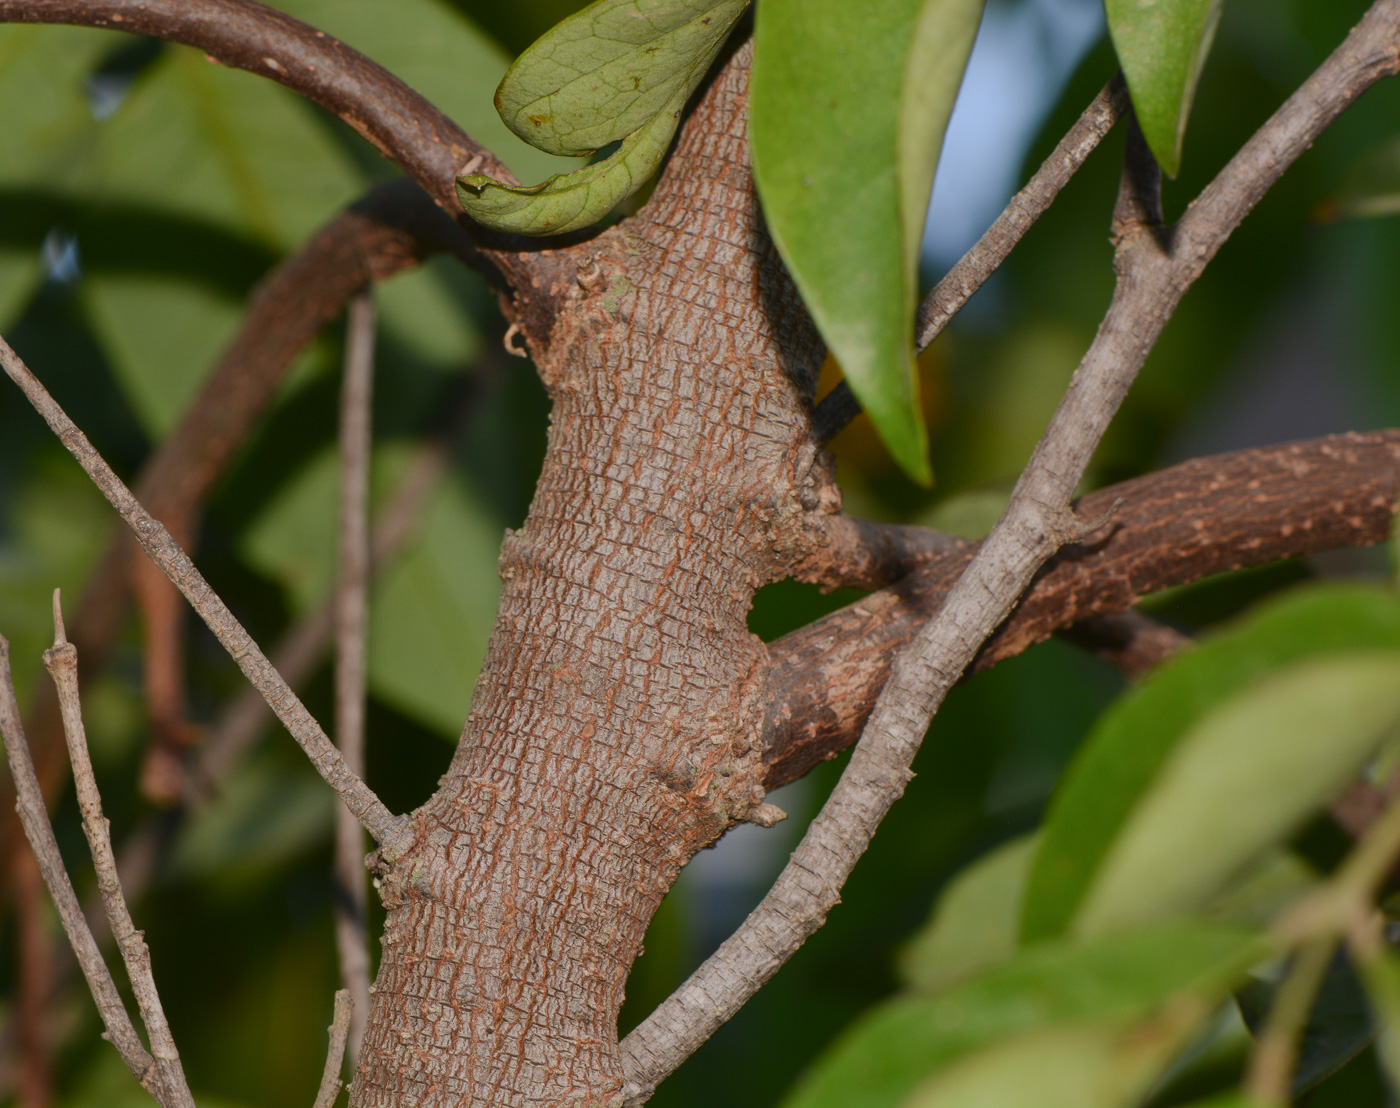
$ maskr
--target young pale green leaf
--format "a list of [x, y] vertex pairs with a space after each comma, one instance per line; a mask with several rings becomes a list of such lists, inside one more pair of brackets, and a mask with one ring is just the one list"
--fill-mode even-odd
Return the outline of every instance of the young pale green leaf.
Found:
[[1252, 859], [1285, 837], [1352, 777], [1400, 723], [1400, 649], [1341, 654], [1288, 666], [1258, 682], [1213, 711], [1182, 737], [1114, 841], [1071, 927], [1077, 935], [1097, 935], [1200, 908]]
[[601, 161], [566, 174], [555, 175], [540, 185], [524, 187], [505, 186], [484, 175], [476, 174], [457, 178], [458, 197], [465, 211], [477, 222], [501, 232], [535, 236], [557, 234], [586, 227], [604, 217], [616, 204], [642, 186], [657, 169], [678, 126], [684, 100], [683, 96], [627, 137], [616, 152]]
[[1368, 151], [1349, 168], [1335, 192], [1323, 205], [1322, 216], [1333, 219], [1383, 216], [1400, 214], [1400, 136], [1395, 136]]
[[1272, 670], [1300, 660], [1364, 648], [1400, 649], [1400, 597], [1386, 589], [1346, 585], [1326, 585], [1296, 590], [1275, 603], [1260, 607], [1243, 623], [1209, 637], [1158, 671], [1146, 684], [1125, 694], [1101, 718], [1071, 765], [1054, 798], [1027, 887], [1022, 923], [1022, 938], [1032, 941], [1060, 934], [1070, 925], [1110, 848], [1144, 794], [1150, 789], [1175, 746], [1209, 711]]
[[1001, 1041], [930, 1077], [902, 1102], [903, 1108], [1007, 1108], [1033, 1105], [1037, 1108], [1127, 1108], [1138, 1103], [1173, 1057], [1201, 1025], [1211, 1008], [1202, 1000], [1169, 1006], [1153, 1018], [1140, 1021], [1110, 1020], [1047, 1028]]
[[750, 131], [755, 179], [770, 230], [811, 314], [852, 389], [901, 467], [921, 482], [931, 479], [913, 361], [912, 334], [917, 288], [917, 258], [935, 162], [982, 12], [983, 0], [893, 0], [873, 6], [831, 0], [765, 0], [757, 11], [750, 109]]
[[1011, 958], [1018, 947], [1021, 903], [1028, 871], [1039, 841], [1030, 834], [1003, 845], [977, 861], [954, 879], [940, 896], [930, 921], [907, 945], [900, 956], [900, 972], [906, 984], [925, 991], [939, 990]]
[[598, 0], [552, 28], [516, 60], [496, 91], [495, 102], [501, 118], [516, 135], [541, 150], [560, 155], [587, 155], [614, 141], [620, 141], [687, 98], [705, 74], [732, 27], [747, 6], [749, 0]]
[[1178, 172], [1185, 129], [1199, 78], [1219, 19], [1222, 0], [1105, 0], [1110, 34], [1122, 68], [1144, 138], [1165, 172], [1174, 177]]
[[876, 1007], [853, 1024], [813, 1066], [784, 1103], [784, 1108], [892, 1108], [931, 1074], [1007, 1036], [1072, 1021], [1134, 1019], [1145, 1016], [1168, 999], [1183, 993], [1211, 1000], [1224, 995], [1250, 967], [1268, 955], [1270, 945], [1256, 932], [1192, 921], [1081, 944], [1043, 944], [970, 981], [934, 995], [905, 995]]

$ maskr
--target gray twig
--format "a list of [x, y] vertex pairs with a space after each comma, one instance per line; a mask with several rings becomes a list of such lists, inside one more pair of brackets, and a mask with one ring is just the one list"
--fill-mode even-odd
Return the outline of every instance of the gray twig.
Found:
[[[1117, 78], [1100, 92], [1023, 188], [1011, 200], [996, 221], [925, 297], [917, 316], [915, 342], [918, 350], [926, 349], [1006, 259], [1020, 240], [1043, 214], [1128, 107], [1128, 97], [1121, 78]], [[829, 442], [862, 411], [860, 404], [843, 380], [815, 407], [812, 424], [820, 442]]]
[[642, 1103], [653, 1088], [741, 1007], [823, 923], [851, 870], [884, 816], [911, 778], [910, 765], [935, 711], [989, 634], [1003, 621], [1040, 566], [1080, 528], [1070, 510], [1071, 497], [1099, 440], [1182, 295], [1272, 182], [1370, 85], [1400, 69], [1400, 0], [1378, 0], [1349, 36], [1223, 169], [1170, 236], [1163, 234], [1155, 201], [1158, 177], [1138, 133], [1130, 141], [1114, 219], [1115, 265], [1119, 278], [1104, 321], [1020, 479], [1004, 514], [945, 601], [944, 607], [897, 659], [843, 776], [773, 887], [736, 933], [622, 1043], [630, 1104]]
[[[352, 773], [364, 777], [367, 598], [371, 559], [369, 516], [369, 474], [372, 443], [371, 410], [374, 371], [375, 313], [373, 300], [366, 291], [350, 303], [340, 410], [340, 527], [335, 616], [336, 743]], [[352, 1067], [356, 1062], [370, 1000], [370, 962], [367, 927], [367, 880], [363, 831], [353, 813], [342, 804], [337, 811], [334, 877], [336, 887], [335, 928], [342, 982], [354, 1001], [348, 1045]]]
[[0, 363], [132, 530], [144, 550], [179, 589], [310, 758], [312, 764], [381, 845], [393, 846], [406, 827], [405, 819], [390, 812], [362, 780], [348, 768], [338, 750], [218, 595], [214, 592], [170, 533], [142, 507], [87, 439], [5, 341], [0, 338]]
[[341, 1072], [349, 1036], [355, 1005], [348, 990], [342, 989], [335, 992], [333, 1020], [329, 1028], [328, 1052], [319, 1089], [313, 1108], [332, 1108], [342, 1087]]
[[44, 661], [57, 690], [77, 797], [106, 915], [125, 966], [151, 1046], [157, 1083], [163, 1093], [156, 1097], [165, 1108], [195, 1108], [153, 977], [150, 954], [142, 933], [134, 926], [119, 879], [109, 831], [88, 750], [79, 697], [76, 650], [66, 637], [58, 593], [56, 589], [53, 600], [55, 645], [44, 654]]
[[60, 921], [91, 992], [108, 1037], [120, 1054], [125, 1064], [145, 1089], [159, 1100], [161, 1089], [154, 1059], [141, 1042], [85, 918], [58, 847], [25, 735], [14, 689], [8, 641], [0, 635], [0, 731], [16, 789], [18, 816], [36, 857], [43, 878], [58, 911]]

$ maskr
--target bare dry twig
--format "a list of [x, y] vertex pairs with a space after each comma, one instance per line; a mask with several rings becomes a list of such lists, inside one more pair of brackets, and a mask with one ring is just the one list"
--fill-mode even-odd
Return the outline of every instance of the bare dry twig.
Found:
[[1064, 544], [1086, 538], [1085, 528], [1069, 510], [1074, 490], [1109, 422], [1181, 297], [1264, 192], [1328, 125], [1370, 85], [1400, 69], [1400, 0], [1378, 0], [1346, 40], [1270, 119], [1205, 190], [1171, 237], [1162, 232], [1157, 196], [1159, 176], [1139, 132], [1130, 136], [1122, 185], [1114, 214], [1115, 265], [1119, 278], [1107, 315], [1013, 493], [1005, 513], [949, 594], [940, 612], [899, 656], [843, 776], [769, 893], [735, 934], [623, 1042], [629, 1100], [636, 1104], [745, 1003], [825, 920], [853, 866], [910, 777], [909, 767], [933, 714], [990, 634], [1003, 621], [1040, 566]]
[[[1023, 188], [1016, 193], [996, 221], [925, 297], [918, 311], [915, 340], [916, 349], [922, 350], [933, 342], [953, 318], [1008, 257], [1016, 245], [1043, 214], [1128, 107], [1127, 93], [1121, 79], [1116, 79], [1099, 93]], [[843, 380], [817, 406], [813, 414], [814, 431], [819, 441], [828, 442], [859, 414], [862, 408]]]
[[[340, 528], [335, 613], [336, 662], [335, 666], [336, 742], [352, 773], [364, 777], [366, 654], [368, 589], [371, 559], [369, 517], [369, 473], [372, 442], [371, 409], [374, 370], [375, 312], [373, 300], [365, 292], [350, 302], [340, 412]], [[352, 1067], [356, 1062], [369, 1005], [370, 965], [367, 925], [367, 879], [363, 831], [354, 815], [342, 804], [337, 810], [335, 845], [336, 937], [342, 980], [354, 1001], [348, 1046]]]
[[0, 363], [132, 530], [144, 550], [172, 580], [310, 758], [313, 765], [379, 843], [392, 849], [405, 829], [405, 818], [392, 814], [360, 778], [349, 770], [338, 750], [235, 617], [164, 528], [136, 500], [87, 439], [4, 340], [0, 338]]
[[55, 644], [43, 658], [57, 688], [77, 797], [106, 915], [127, 972], [149, 1040], [158, 1084], [164, 1094], [156, 1097], [166, 1108], [195, 1108], [153, 977], [149, 949], [131, 917], [118, 876], [109, 831], [88, 749], [79, 698], [76, 650], [66, 638], [58, 592], [54, 593]]
[[332, 1108], [342, 1087], [341, 1072], [351, 1028], [353, 1012], [355, 1005], [348, 990], [342, 989], [335, 992], [333, 1020], [329, 1028], [329, 1042], [327, 1056], [319, 1089], [313, 1108]]
[[154, 1060], [141, 1042], [85, 918], [60, 853], [26, 741], [14, 689], [8, 641], [0, 635], [0, 731], [16, 789], [19, 818], [59, 914], [60, 920], [91, 992], [108, 1037], [119, 1052], [125, 1064], [148, 1091], [157, 1096], [160, 1086]]

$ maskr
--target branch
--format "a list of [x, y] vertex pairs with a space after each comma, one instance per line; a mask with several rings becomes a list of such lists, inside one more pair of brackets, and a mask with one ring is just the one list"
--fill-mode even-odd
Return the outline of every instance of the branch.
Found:
[[154, 1060], [140, 1041], [86, 920], [59, 850], [24, 733], [13, 682], [8, 641], [0, 635], [0, 731], [16, 789], [18, 814], [42, 875], [54, 901], [62, 925], [91, 992], [109, 1040], [114, 1044], [128, 1068], [147, 1091], [157, 1096], [160, 1088]]
[[342, 989], [335, 992], [333, 1020], [329, 1028], [329, 1042], [327, 1056], [319, 1089], [313, 1108], [332, 1108], [342, 1087], [341, 1072], [348, 1039], [350, 1035], [352, 1017], [355, 1005], [348, 990]]
[[217, 62], [277, 81], [341, 118], [414, 179], [446, 211], [457, 214], [454, 179], [470, 162], [471, 170], [516, 183], [502, 163], [417, 92], [356, 50], [284, 13], [252, 0], [0, 0], [0, 22], [59, 23], [98, 27], [154, 37], [195, 47]]
[[1190, 645], [1190, 636], [1133, 610], [1092, 616], [1059, 632], [1063, 639], [1092, 653], [1117, 668], [1128, 681], [1140, 681], [1164, 662]]
[[1237, 184], [1241, 175], [1259, 171], [1276, 180], [1284, 165], [1259, 165], [1261, 145], [1286, 163], [1307, 147], [1338, 113], [1376, 79], [1400, 69], [1400, 0], [1379, 0], [1346, 41], [1262, 128], [1210, 187], [1212, 222], [1195, 224], [1193, 249], [1181, 256], [1169, 252], [1152, 204], [1153, 180], [1142, 174], [1141, 136], [1130, 142], [1114, 222], [1116, 287], [1107, 315], [1015, 489], [1004, 514], [949, 593], [940, 610], [897, 658], [843, 775], [779, 878], [743, 926], [622, 1043], [630, 1101], [637, 1104], [759, 989], [824, 921], [853, 866], [910, 777], [909, 767], [935, 710], [1042, 566], [1058, 548], [1092, 534], [1069, 510], [1074, 490], [1098, 442], [1182, 294], [1263, 191]]
[[130, 915], [118, 876], [106, 820], [87, 745], [79, 698], [76, 650], [65, 636], [58, 590], [54, 594], [55, 645], [43, 657], [58, 692], [77, 797], [107, 919], [117, 943], [151, 1046], [157, 1083], [164, 1094], [156, 1097], [165, 1108], [195, 1108], [153, 978], [149, 949]]
[[[369, 474], [372, 445], [371, 408], [374, 370], [375, 310], [372, 299], [365, 293], [353, 299], [349, 310], [340, 414], [340, 525], [337, 585], [334, 604], [336, 629], [335, 697], [336, 743], [352, 773], [364, 777], [367, 610], [371, 555], [369, 519]], [[370, 969], [367, 924], [367, 879], [363, 831], [353, 813], [343, 805], [337, 808], [334, 873], [336, 938], [342, 981], [354, 1001], [349, 1038], [352, 1067], [356, 1061], [369, 1007]]]
[[[251, 297], [241, 328], [224, 352], [175, 431], [144, 465], [135, 483], [136, 498], [183, 543], [193, 539], [205, 501], [278, 390], [297, 354], [369, 281], [382, 281], [441, 251], [466, 259], [475, 251], [464, 233], [414, 184], [399, 179], [372, 190], [323, 227], [300, 251], [273, 270]], [[139, 556], [130, 537], [123, 531], [112, 540], [86, 587], [74, 621], [73, 639], [90, 672], [100, 668], [121, 634], [129, 601], [127, 582]], [[53, 790], [67, 762], [61, 758], [62, 730], [51, 685], [40, 685], [30, 710], [29, 725], [38, 773], [47, 790]], [[7, 858], [16, 838], [13, 825], [6, 820], [3, 831], [9, 838], [0, 855]]]
[[[915, 346], [921, 351], [931, 344], [1004, 261], [1127, 109], [1129, 100], [1121, 78], [1117, 78], [1100, 92], [1035, 173], [986, 232], [929, 293], [920, 306], [916, 323]], [[861, 406], [843, 380], [817, 405], [813, 415], [814, 432], [819, 441], [827, 443], [861, 413]]]
[[[970, 672], [980, 672], [1067, 627], [1131, 608], [1145, 595], [1217, 573], [1342, 546], [1363, 546], [1386, 540], [1400, 492], [1400, 430], [1336, 436], [1194, 460], [1096, 492], [1078, 504], [1079, 515], [1096, 519], [1117, 503], [1110, 534], [1091, 545], [1068, 547], [1044, 569], [1008, 620], [975, 658]], [[937, 556], [915, 575], [771, 643], [770, 710], [766, 730], [766, 789], [790, 782], [855, 742], [888, 675], [891, 659], [938, 610], [977, 547], [970, 543]]]
[[0, 363], [132, 530], [144, 550], [172, 580], [305, 751], [315, 767], [378, 842], [392, 847], [405, 828], [405, 819], [391, 813], [358, 776], [347, 768], [342, 757], [303, 705], [165, 528], [150, 516], [4, 340], [0, 338]]

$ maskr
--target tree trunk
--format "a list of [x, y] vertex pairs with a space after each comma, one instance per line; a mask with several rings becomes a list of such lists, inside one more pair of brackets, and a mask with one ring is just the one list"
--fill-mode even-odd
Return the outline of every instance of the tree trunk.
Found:
[[582, 259], [552, 331], [531, 344], [554, 405], [548, 451], [528, 520], [505, 541], [499, 568], [505, 586], [488, 654], [457, 754], [436, 795], [415, 814], [416, 838], [402, 856], [377, 859], [388, 916], [382, 962], [352, 1100], [357, 1108], [619, 1103], [623, 1093], [616, 1021], [627, 975], [653, 913], [684, 862], [763, 800], [759, 732], [764, 715], [767, 651], [744, 622], [757, 588], [787, 574], [822, 538], [839, 500], [827, 461], [810, 434], [811, 395], [823, 350], [761, 224], [748, 169], [745, 108], [749, 47], [739, 49], [703, 96], [653, 197], [641, 214], [570, 253]]

